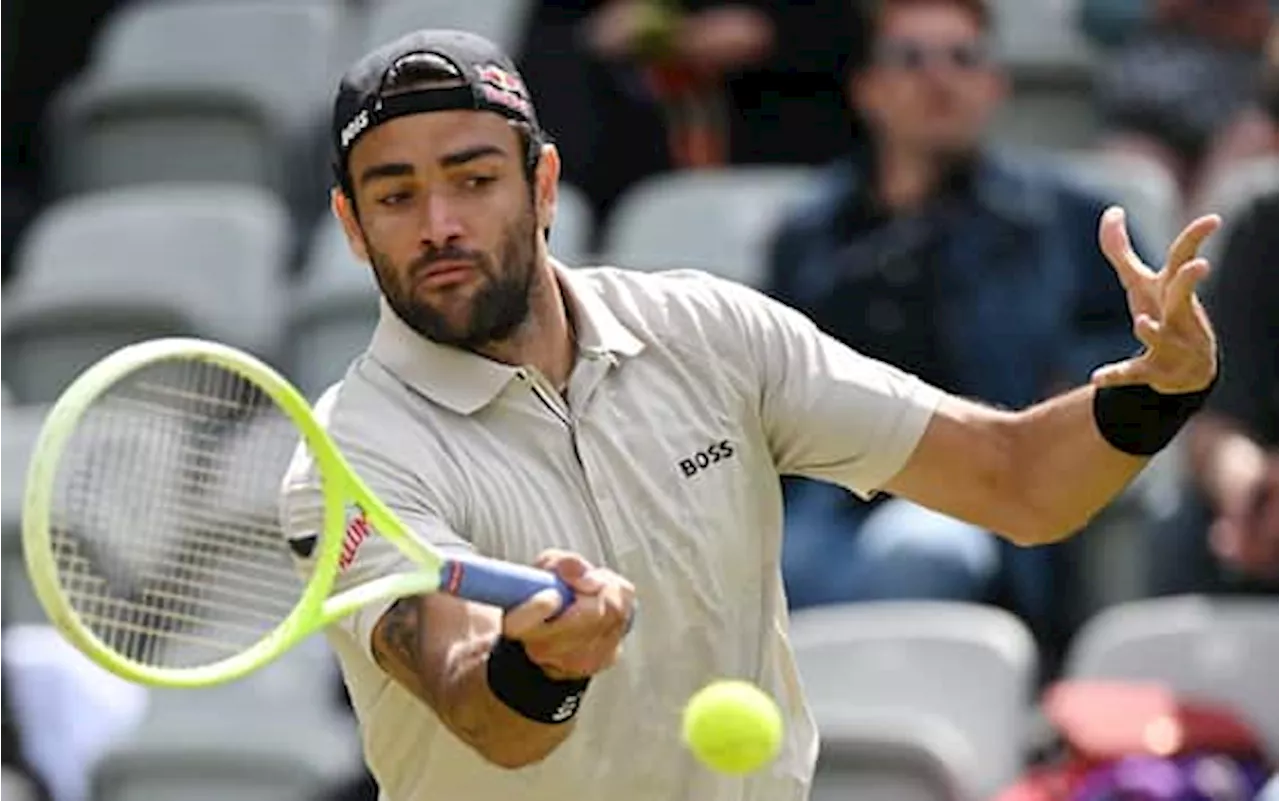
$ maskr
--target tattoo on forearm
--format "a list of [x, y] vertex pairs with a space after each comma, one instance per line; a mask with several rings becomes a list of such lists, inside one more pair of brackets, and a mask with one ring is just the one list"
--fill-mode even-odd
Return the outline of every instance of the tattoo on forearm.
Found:
[[382, 619], [377, 640], [379, 661], [387, 660], [395, 664], [395, 668], [384, 664], [384, 669], [392, 670], [406, 678], [412, 676], [416, 684], [420, 684], [419, 598], [407, 597], [398, 600], [385, 614]]

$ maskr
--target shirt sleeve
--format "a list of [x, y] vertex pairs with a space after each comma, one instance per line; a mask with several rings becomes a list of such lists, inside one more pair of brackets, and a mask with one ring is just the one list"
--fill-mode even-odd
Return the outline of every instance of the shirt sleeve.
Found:
[[771, 454], [781, 474], [802, 476], [836, 483], [868, 499], [903, 468], [919, 441], [944, 392], [899, 369], [859, 353], [826, 334], [801, 313], [748, 288], [739, 286], [725, 289], [729, 295], [759, 399], [761, 420]]
[[[359, 442], [331, 431], [348, 462], [365, 483], [416, 536], [439, 550], [473, 550], [471, 543], [453, 529], [413, 473], [384, 454], [394, 451]], [[332, 592], [336, 594], [385, 576], [416, 571], [416, 564], [391, 543], [373, 533], [358, 515], [348, 515], [337, 576]], [[323, 494], [321, 477], [308, 449], [300, 446], [283, 482], [280, 500], [280, 515], [287, 539], [292, 543], [316, 542], [323, 528]], [[390, 599], [361, 607], [352, 615], [334, 625], [356, 640], [372, 660], [371, 635], [376, 624], [397, 599]], [[313, 565], [305, 548], [295, 547], [299, 568], [305, 574]], [[317, 410], [324, 417], [322, 404]]]

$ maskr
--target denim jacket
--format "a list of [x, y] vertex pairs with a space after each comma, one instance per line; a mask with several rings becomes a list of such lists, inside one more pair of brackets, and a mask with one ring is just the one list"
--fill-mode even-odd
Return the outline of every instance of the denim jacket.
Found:
[[[928, 269], [936, 270], [937, 320], [912, 322], [939, 326], [936, 338], [956, 384], [943, 389], [1000, 405], [1021, 408], [1047, 396], [1060, 384], [1085, 382], [1093, 368], [1131, 353], [1136, 349], [1124, 292], [1097, 244], [1097, 225], [1105, 205], [1049, 175], [982, 156], [976, 166], [970, 190], [929, 221], [927, 234], [933, 241]], [[840, 220], [860, 192], [867, 190], [858, 160], [849, 156], [823, 169], [813, 193], [777, 230], [771, 251], [769, 293], [811, 316], [820, 327], [838, 336], [841, 321], [814, 314], [819, 305], [830, 311], [832, 295], [846, 299], [835, 305], [854, 315], [865, 311], [854, 264], [859, 242], [842, 241]], [[877, 229], [862, 238], [883, 236]]]

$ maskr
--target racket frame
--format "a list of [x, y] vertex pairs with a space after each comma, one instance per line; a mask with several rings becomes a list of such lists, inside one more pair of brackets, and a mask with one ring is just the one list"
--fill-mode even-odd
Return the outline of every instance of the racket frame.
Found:
[[[53, 404], [35, 444], [27, 478], [22, 517], [24, 557], [33, 588], [54, 626], [79, 650], [103, 668], [132, 681], [153, 686], [180, 688], [205, 687], [237, 679], [271, 662], [300, 641], [363, 606], [389, 599], [438, 591], [444, 559], [409, 533], [393, 512], [357, 476], [313, 414], [311, 405], [294, 386], [263, 361], [230, 346], [193, 338], [164, 338], [127, 346], [106, 357], [82, 373]], [[101, 396], [126, 377], [157, 363], [194, 360], [206, 362], [237, 373], [259, 387], [292, 422], [313, 457], [323, 493], [323, 528], [318, 540], [310, 577], [294, 609], [282, 622], [246, 650], [216, 662], [188, 668], [155, 667], [124, 657], [100, 639], [77, 614], [62, 589], [52, 543], [51, 514], [56, 475], [66, 447], [85, 414]], [[353, 504], [361, 510], [376, 535], [387, 538], [422, 568], [418, 571], [384, 576], [330, 597], [337, 574], [349, 507]]]

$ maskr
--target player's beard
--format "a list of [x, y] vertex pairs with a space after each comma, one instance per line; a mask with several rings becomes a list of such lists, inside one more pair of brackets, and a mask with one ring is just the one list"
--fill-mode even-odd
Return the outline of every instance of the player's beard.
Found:
[[[530, 296], [536, 268], [536, 216], [531, 208], [508, 228], [497, 251], [497, 262], [490, 254], [450, 247], [430, 250], [405, 267], [397, 267], [387, 255], [366, 244], [377, 282], [388, 304], [406, 325], [425, 338], [441, 344], [472, 350], [509, 338], [530, 315]], [[415, 294], [416, 275], [437, 260], [464, 260], [470, 262], [481, 276], [481, 284], [472, 298], [464, 320], [457, 324], [446, 314], [431, 304], [418, 299]]]

